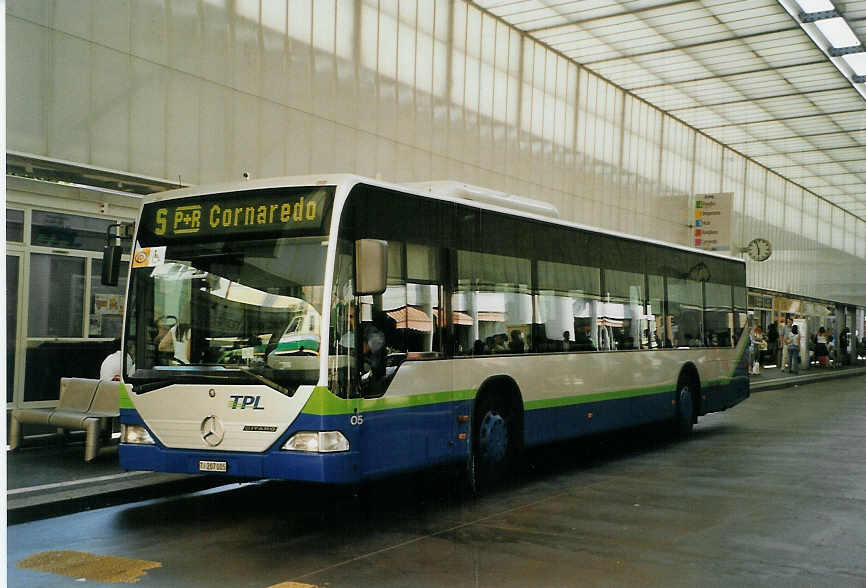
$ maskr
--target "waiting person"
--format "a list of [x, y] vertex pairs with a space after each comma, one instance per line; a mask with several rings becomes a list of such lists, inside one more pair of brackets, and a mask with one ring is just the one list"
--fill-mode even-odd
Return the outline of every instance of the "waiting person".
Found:
[[781, 357], [778, 364], [781, 371], [785, 371], [789, 369], [788, 362], [789, 357], [788, 346], [786, 341], [791, 332], [793, 321], [790, 317], [786, 317], [784, 324], [780, 328], [779, 332], [781, 353]]
[[[105, 358], [102, 363], [100, 369], [100, 380], [117, 381], [122, 381], [123, 363], [123, 358], [120, 339], [115, 339], [114, 344], [116, 350]], [[128, 354], [126, 365], [127, 366], [126, 375], [130, 376], [135, 370], [134, 362]]]
[[525, 352], [525, 344], [523, 338], [523, 334], [518, 330], [512, 330], [511, 335], [511, 339], [509, 343], [508, 348], [511, 353], [519, 354]]
[[825, 368], [829, 367], [829, 351], [827, 345], [828, 340], [826, 334], [826, 330], [823, 326], [819, 328], [816, 339], [815, 351], [815, 355], [821, 367]]
[[768, 351], [771, 361], [777, 365], [779, 341], [779, 333], [777, 321], [773, 321], [768, 327], [766, 334], [766, 339], [768, 347]]
[[839, 341], [839, 349], [841, 364], [846, 365], [850, 363], [849, 337], [849, 330], [846, 326], [840, 334]]
[[571, 346], [570, 339], [570, 334], [567, 330], [563, 332], [562, 337], [563, 337], [562, 342], [562, 350], [565, 351], [569, 351]]
[[787, 346], [790, 365], [789, 372], [797, 375], [799, 371], [800, 349], [800, 337], [799, 330], [797, 325], [792, 325], [790, 334], [788, 335], [787, 342]]
[[750, 350], [752, 362], [751, 374], [760, 375], [760, 352], [765, 344], [762, 327], [756, 323], [750, 333]]

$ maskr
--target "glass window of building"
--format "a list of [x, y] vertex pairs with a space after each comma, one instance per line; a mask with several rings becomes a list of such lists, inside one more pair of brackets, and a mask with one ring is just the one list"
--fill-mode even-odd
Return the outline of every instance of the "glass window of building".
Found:
[[114, 222], [111, 220], [94, 218], [63, 213], [34, 210], [32, 214], [31, 239], [31, 245], [68, 249], [101, 251], [106, 242], [106, 229]]
[[6, 209], [6, 240], [12, 242], [23, 242], [24, 232], [24, 211], [12, 209]]
[[17, 322], [19, 269], [20, 257], [12, 255], [6, 255], [6, 311], [7, 343], [6, 347], [7, 357], [7, 370], [6, 399], [7, 403], [13, 400], [15, 352], [17, 347]]
[[91, 274], [89, 328], [89, 337], [96, 338], [120, 338], [122, 333], [123, 311], [124, 298], [128, 276], [128, 263], [122, 262], [117, 286], [106, 286], [101, 284], [102, 259], [91, 260], [92, 267]]
[[33, 253], [30, 258], [30, 274], [28, 330], [28, 337], [83, 337], [85, 258]]

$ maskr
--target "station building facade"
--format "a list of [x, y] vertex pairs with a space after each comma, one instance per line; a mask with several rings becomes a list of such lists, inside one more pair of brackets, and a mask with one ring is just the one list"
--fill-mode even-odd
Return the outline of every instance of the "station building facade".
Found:
[[59, 375], [97, 376], [99, 364], [120, 332], [118, 305], [124, 287], [106, 288], [99, 281], [101, 251], [108, 225], [134, 222], [141, 194], [175, 186], [266, 177], [341, 171], [400, 182], [451, 179], [550, 202], [569, 220], [660, 240], [690, 245], [694, 205], [699, 194], [732, 192], [732, 254], [756, 236], [770, 240], [774, 254], [765, 262], [746, 261], [754, 313], [762, 324], [786, 314], [802, 315], [863, 337], [866, 296], [866, 222], [624, 91], [464, 0], [189, 0], [143, 0], [79, 3], [44, 0], [8, 0], [6, 7], [7, 87], [7, 406], [50, 406], [56, 399]]

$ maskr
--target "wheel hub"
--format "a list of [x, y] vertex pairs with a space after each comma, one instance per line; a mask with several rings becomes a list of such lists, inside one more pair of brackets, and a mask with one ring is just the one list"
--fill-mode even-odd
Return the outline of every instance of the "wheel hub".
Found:
[[479, 447], [481, 456], [487, 461], [494, 463], [502, 461], [505, 459], [508, 443], [508, 428], [505, 419], [500, 415], [496, 413], [488, 412], [485, 416], [479, 429]]

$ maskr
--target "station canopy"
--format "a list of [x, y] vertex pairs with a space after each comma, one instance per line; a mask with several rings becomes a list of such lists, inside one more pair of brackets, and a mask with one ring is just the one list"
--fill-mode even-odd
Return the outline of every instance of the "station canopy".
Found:
[[[862, 44], [866, 37], [866, 0], [474, 0], [476, 4], [554, 50], [725, 145], [860, 218], [866, 220], [866, 74], [866, 55]], [[840, 17], [847, 21], [850, 41], [836, 43], [849, 46], [834, 51], [823, 26]]]

